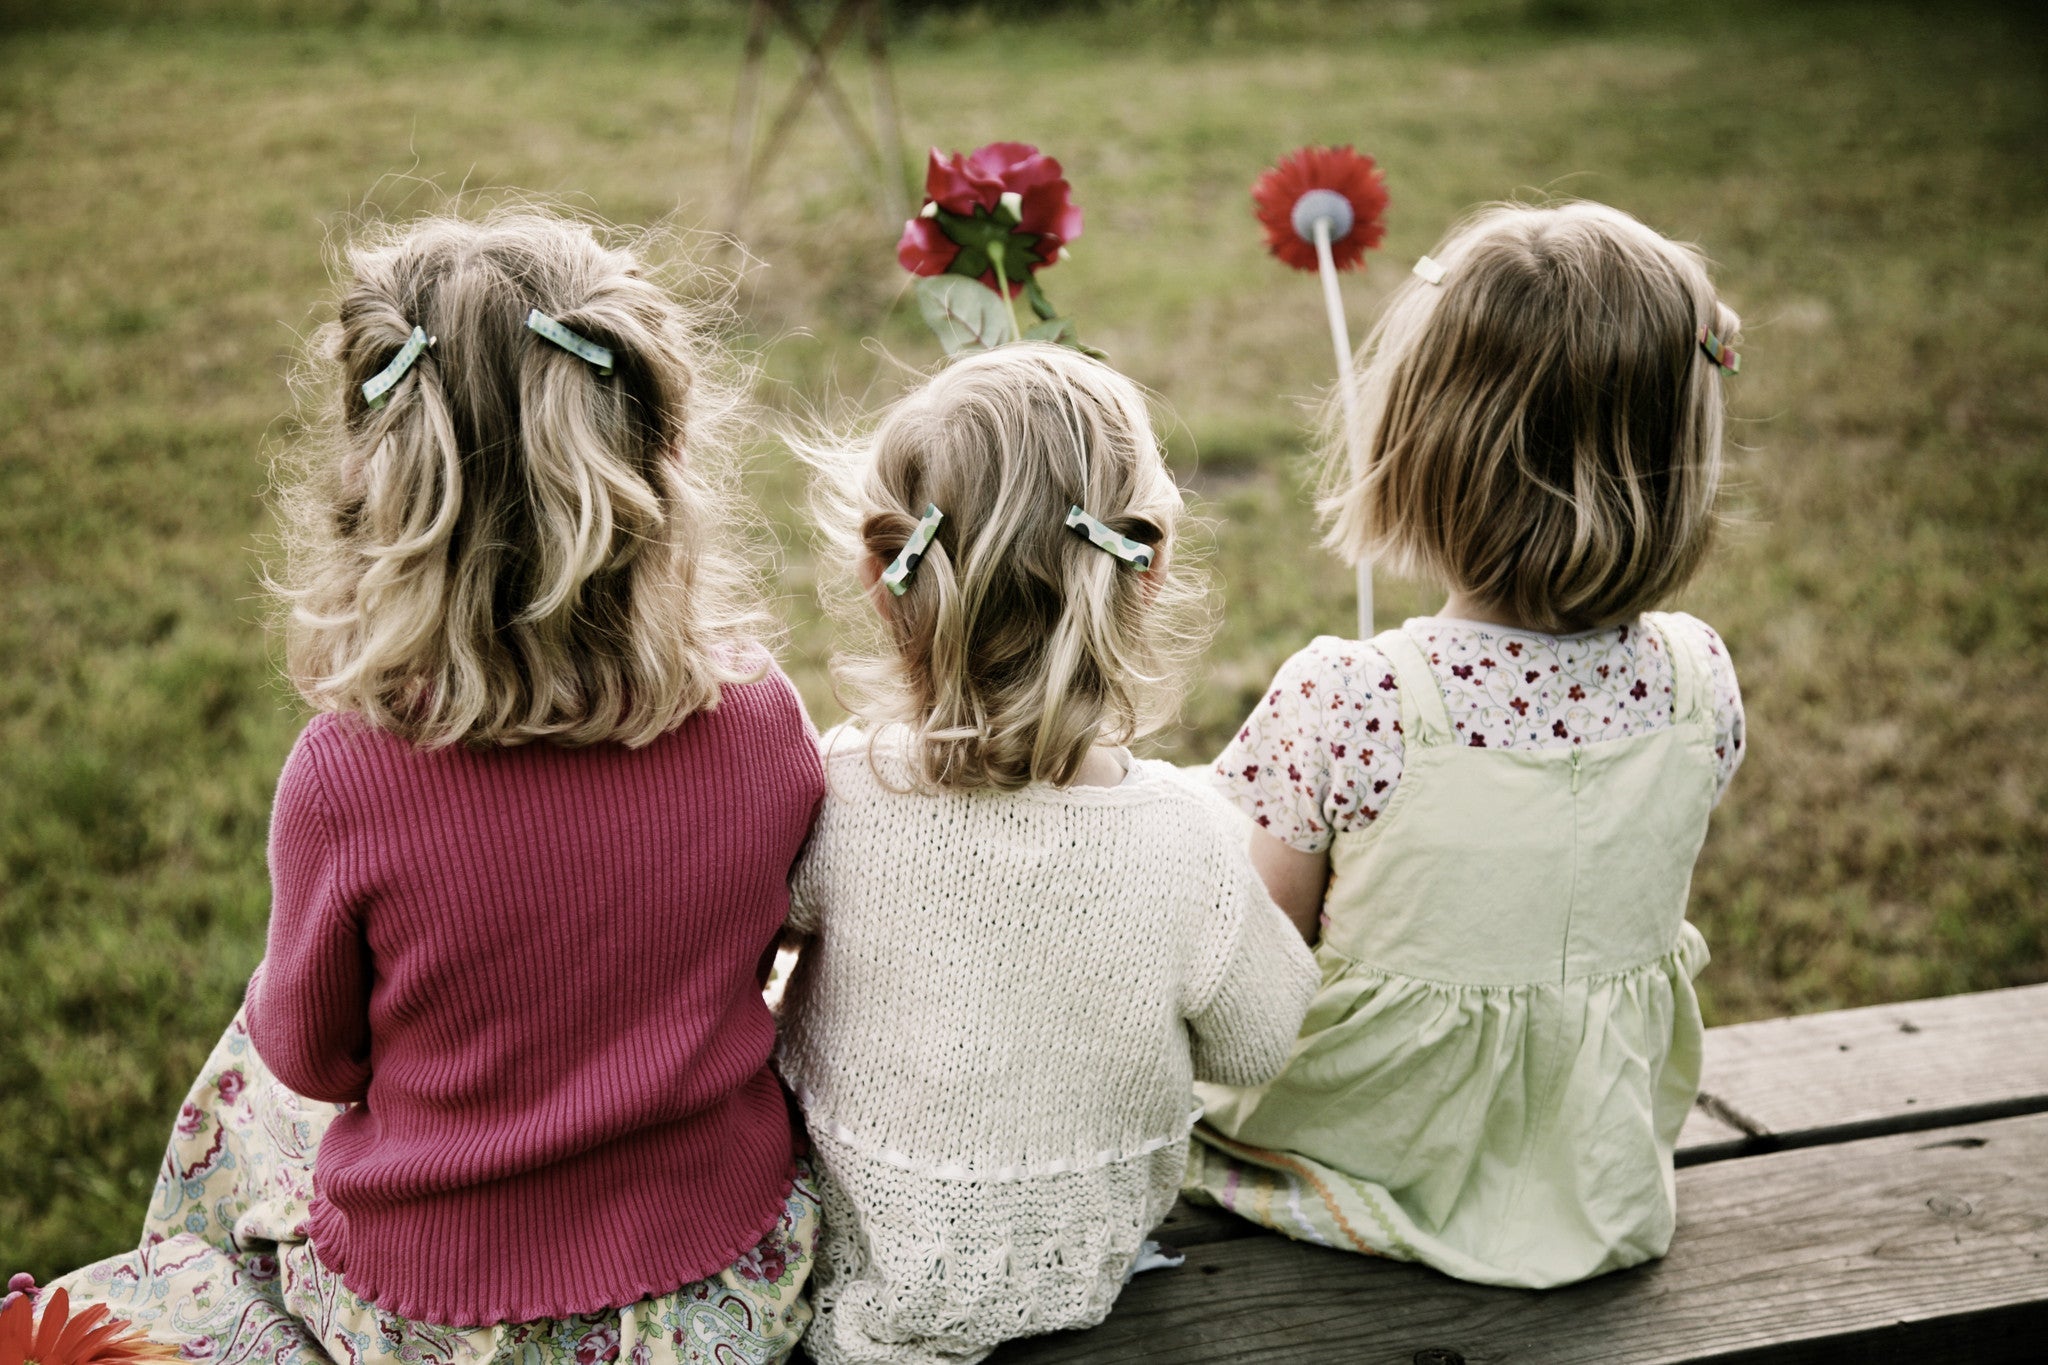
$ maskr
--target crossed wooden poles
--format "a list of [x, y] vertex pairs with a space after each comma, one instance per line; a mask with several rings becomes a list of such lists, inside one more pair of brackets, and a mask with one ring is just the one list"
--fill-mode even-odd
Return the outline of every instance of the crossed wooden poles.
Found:
[[[736, 98], [730, 156], [733, 178], [727, 209], [726, 231], [737, 233], [751, 195], [785, 145], [813, 95], [821, 102], [875, 193], [876, 206], [887, 222], [896, 223], [907, 218], [906, 175], [893, 83], [888, 65], [884, 0], [837, 0], [822, 31], [814, 34], [792, 0], [753, 0]], [[805, 55], [802, 68], [757, 147], [756, 140], [764, 61], [772, 33], [777, 23]], [[869, 135], [829, 68], [854, 29], [860, 28], [869, 66], [875, 133]]]

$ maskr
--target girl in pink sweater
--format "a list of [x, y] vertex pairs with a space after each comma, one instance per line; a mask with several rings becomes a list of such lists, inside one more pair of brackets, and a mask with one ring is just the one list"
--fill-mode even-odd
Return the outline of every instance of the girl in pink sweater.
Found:
[[817, 1204], [769, 1058], [775, 1037], [761, 982], [788, 909], [788, 877], [823, 790], [815, 739], [796, 694], [759, 644], [749, 585], [723, 544], [710, 472], [720, 449], [715, 355], [679, 302], [583, 225], [527, 212], [471, 222], [434, 218], [354, 247], [337, 317], [316, 349], [324, 406], [289, 492], [288, 659], [293, 684], [316, 711], [280, 775], [270, 835], [274, 901], [265, 966], [182, 1115], [139, 1253], [80, 1272], [69, 1287], [171, 1338], [253, 1348], [264, 1332], [320, 1346], [334, 1361], [519, 1358], [537, 1365], [784, 1359], [802, 1331]]

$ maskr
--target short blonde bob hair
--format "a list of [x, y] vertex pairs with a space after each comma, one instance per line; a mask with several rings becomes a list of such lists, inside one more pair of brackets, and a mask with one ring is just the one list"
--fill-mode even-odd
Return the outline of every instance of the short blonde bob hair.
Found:
[[[726, 456], [721, 427], [735, 406], [722, 352], [705, 334], [702, 315], [649, 278], [634, 250], [605, 242], [589, 224], [523, 208], [468, 221], [444, 216], [373, 230], [347, 247], [337, 319], [316, 333], [301, 384], [311, 419], [287, 456], [281, 507], [287, 560], [281, 582], [290, 680], [314, 709], [349, 712], [420, 745], [645, 743], [718, 700], [721, 684], [760, 675], [764, 656], [751, 645], [764, 625], [747, 562], [726, 545], [716, 476]], [[535, 308], [614, 354], [611, 376], [525, 326]], [[391, 362], [417, 325], [436, 339], [374, 410], [361, 387]]]
[[1698, 249], [1668, 240], [1627, 214], [1600, 204], [1570, 201], [1550, 208], [1509, 204], [1486, 207], [1453, 229], [1430, 254], [1445, 272], [1439, 285], [1412, 276], [1397, 288], [1358, 358], [1358, 468], [1341, 438], [1327, 444], [1322, 503], [1331, 546], [1352, 561], [1369, 556], [1396, 572], [1441, 582], [1538, 629], [1569, 632], [1616, 623], [1652, 606], [1690, 581], [1711, 544], [1722, 465], [1723, 376], [1698, 343], [1703, 323], [1724, 343], [1735, 343], [1740, 319], [1718, 299]]
[[[1106, 365], [1062, 346], [1022, 342], [957, 359], [889, 409], [866, 440], [804, 448], [819, 473], [813, 510], [843, 584], [854, 584], [895, 559], [930, 504], [945, 517], [901, 596], [873, 596], [884, 608], [878, 649], [842, 652], [833, 665], [842, 699], [872, 731], [899, 725], [909, 734], [912, 780], [926, 789], [1016, 788], [1035, 782], [1070, 784], [1093, 743], [1129, 743], [1174, 719], [1189, 663], [1206, 642], [1206, 589], [1188, 557], [1175, 553], [1183, 497], [1166, 469], [1140, 389]], [[1069, 509], [1077, 505], [1125, 537], [1154, 547], [1153, 565], [1142, 572], [1066, 527]], [[853, 616], [873, 620], [873, 607], [858, 594], [841, 593]]]

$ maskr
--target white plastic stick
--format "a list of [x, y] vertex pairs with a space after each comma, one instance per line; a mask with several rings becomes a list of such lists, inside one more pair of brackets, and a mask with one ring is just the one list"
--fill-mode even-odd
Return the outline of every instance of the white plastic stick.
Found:
[[[1330, 240], [1331, 221], [1326, 218], [1317, 218], [1313, 229], [1326, 310], [1337, 363], [1339, 389], [1344, 413], [1345, 437], [1353, 471], [1363, 467], [1357, 446], [1358, 401], [1353, 380], [1353, 357]], [[1357, 566], [1359, 639], [1370, 639], [1374, 634], [1374, 614], [1372, 568], [1369, 559], [1361, 558]]]

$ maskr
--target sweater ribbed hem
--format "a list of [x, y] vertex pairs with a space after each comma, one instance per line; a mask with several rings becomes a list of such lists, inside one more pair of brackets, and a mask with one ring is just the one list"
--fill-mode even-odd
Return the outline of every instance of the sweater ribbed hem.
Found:
[[678, 1259], [672, 1267], [646, 1267], [644, 1273], [609, 1286], [589, 1297], [573, 1291], [474, 1310], [461, 1303], [405, 1294], [401, 1286], [378, 1282], [363, 1266], [351, 1264], [347, 1223], [329, 1202], [316, 1197], [310, 1209], [307, 1226], [309, 1241], [322, 1264], [339, 1275], [350, 1292], [373, 1306], [413, 1322], [452, 1328], [471, 1328], [569, 1318], [620, 1309], [646, 1298], [664, 1295], [725, 1270], [765, 1238], [778, 1225], [797, 1174], [793, 1157], [763, 1213], [730, 1251], [694, 1259]]
[[321, 1260], [360, 1299], [412, 1321], [450, 1327], [472, 1327], [563, 1318], [613, 1309], [717, 1274], [754, 1246], [779, 1218], [793, 1179], [795, 1154], [785, 1091], [766, 1070], [719, 1112], [696, 1115], [679, 1127], [639, 1133], [574, 1160], [489, 1184], [393, 1202], [367, 1202], [385, 1181], [362, 1182], [349, 1157], [350, 1138], [331, 1129], [320, 1158], [342, 1157], [340, 1174], [318, 1164], [307, 1232]]

